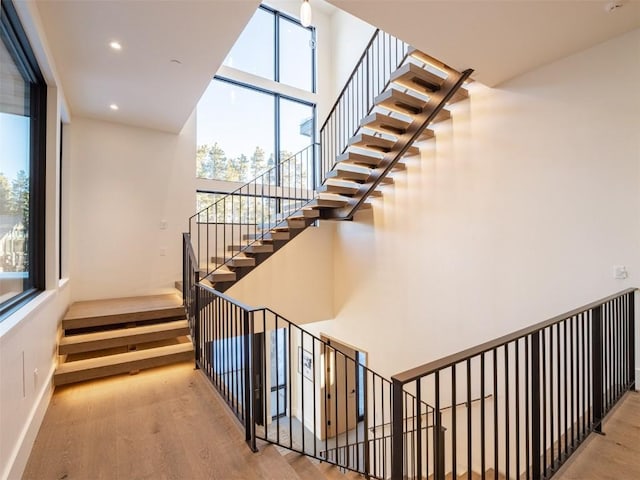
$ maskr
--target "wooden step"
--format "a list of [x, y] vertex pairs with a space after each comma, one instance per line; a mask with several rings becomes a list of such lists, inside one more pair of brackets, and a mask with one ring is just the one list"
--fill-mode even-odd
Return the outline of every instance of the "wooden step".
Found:
[[225, 264], [229, 267], [236, 268], [250, 267], [254, 267], [256, 263], [255, 258], [244, 256], [243, 254], [239, 254], [231, 258], [215, 257], [211, 257], [211, 262], [216, 265], [220, 265]]
[[426, 128], [421, 134], [418, 138], [417, 142], [418, 141], [423, 141], [428, 140], [434, 138], [435, 134], [433, 130]]
[[305, 208], [293, 214], [289, 217], [287, 218], [296, 219], [312, 219], [319, 218], [319, 212], [315, 209]]
[[[360, 148], [373, 150], [386, 153], [392, 150], [397, 143], [397, 140], [393, 140], [361, 133], [355, 136], [350, 139], [350, 146]], [[418, 147], [411, 146], [404, 155], [416, 155], [419, 151]]]
[[290, 240], [290, 236], [288, 232], [271, 231], [263, 234], [262, 233], [244, 234], [243, 237], [244, 240], [260, 240], [264, 242], [282, 241], [286, 241]]
[[284, 457], [298, 475], [301, 480], [326, 480], [324, 474], [312, 463], [308, 457], [295, 452], [291, 452], [284, 455]]
[[191, 343], [181, 343], [179, 344], [136, 351], [65, 363], [58, 367], [54, 375], [54, 383], [56, 386], [109, 376], [186, 361], [193, 359], [193, 348]]
[[362, 167], [356, 167], [351, 165], [337, 164], [331, 171], [326, 174], [326, 178], [332, 178], [360, 182], [366, 182], [372, 175], [372, 170]]
[[231, 282], [235, 282], [237, 278], [236, 273], [227, 269], [227, 268], [223, 267], [215, 270], [205, 277], [214, 284], [219, 283]]
[[311, 202], [310, 206], [317, 208], [339, 208], [347, 205], [349, 200], [345, 198], [344, 200], [333, 198], [317, 198]]
[[362, 133], [352, 136], [349, 141], [349, 145], [355, 147], [372, 150], [385, 153], [390, 151], [394, 147], [398, 140], [385, 138]]
[[416, 60], [424, 65], [428, 65], [433, 68], [440, 72], [446, 79], [447, 75], [447, 71], [451, 69], [447, 65], [425, 53], [413, 47], [410, 47], [408, 54]]
[[315, 464], [317, 469], [321, 471], [327, 480], [346, 480], [345, 475], [341, 473], [340, 468], [332, 464], [324, 462], [319, 462]]
[[273, 245], [268, 245], [257, 243], [250, 245], [228, 245], [227, 248], [228, 251], [241, 251], [245, 253], [255, 254], [260, 253], [273, 253], [274, 249]]
[[98, 300], [75, 302], [69, 308], [62, 322], [62, 326], [64, 330], [130, 323], [139, 321], [184, 318], [185, 312], [181, 297], [176, 294]]
[[58, 350], [60, 355], [80, 353], [151, 342], [159, 341], [186, 335], [190, 334], [187, 320], [174, 321], [131, 328], [127, 328], [84, 334], [67, 336], [63, 337], [60, 341]]
[[360, 126], [384, 133], [389, 133], [399, 135], [404, 134], [411, 124], [411, 122], [392, 116], [383, 114], [378, 111], [367, 116], [361, 121]]
[[348, 151], [337, 157], [336, 162], [339, 163], [351, 163], [359, 165], [365, 165], [370, 167], [374, 167], [378, 166], [383, 159], [383, 156], [373, 155], [368, 155], [354, 152]]
[[297, 218], [289, 217], [286, 221], [287, 227], [285, 228], [290, 229], [298, 230], [305, 229], [308, 225], [308, 220], [305, 218]]
[[360, 184], [353, 182], [342, 182], [330, 179], [325, 182], [325, 184], [320, 186], [318, 192], [336, 193], [342, 195], [353, 195], [357, 194], [360, 190]]
[[467, 88], [461, 87], [455, 93], [452, 97], [447, 103], [448, 104], [453, 104], [459, 102], [468, 98], [469, 96]]
[[428, 93], [438, 91], [443, 83], [444, 79], [413, 63], [406, 63], [391, 74], [390, 81], [391, 81], [405, 88], [408, 88], [421, 93]]
[[392, 88], [385, 91], [377, 97], [376, 97], [374, 101], [377, 106], [382, 107], [388, 110], [399, 112], [405, 114], [414, 115], [422, 112], [428, 103], [424, 100]]

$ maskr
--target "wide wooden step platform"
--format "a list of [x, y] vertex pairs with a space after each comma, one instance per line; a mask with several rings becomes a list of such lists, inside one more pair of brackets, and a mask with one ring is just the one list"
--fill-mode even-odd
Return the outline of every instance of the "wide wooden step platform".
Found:
[[184, 310], [181, 299], [177, 294], [135, 297], [75, 302], [70, 307], [62, 322], [62, 327], [66, 330], [143, 321], [184, 317]]
[[193, 359], [193, 347], [188, 337], [189, 329], [181, 299], [177, 294], [148, 296], [77, 302], [71, 305], [62, 322], [64, 334], [59, 344], [60, 363], [54, 374], [54, 384], [60, 385], [116, 375]]
[[175, 321], [137, 327], [117, 329], [91, 333], [66, 336], [62, 338], [59, 344], [59, 354], [63, 355], [68, 354], [74, 354], [119, 347], [159, 341], [181, 336], [185, 336], [189, 334], [189, 329], [187, 320]]
[[117, 354], [65, 363], [58, 367], [54, 376], [55, 385], [61, 385], [119, 374], [186, 361], [193, 359], [193, 348], [191, 342]]

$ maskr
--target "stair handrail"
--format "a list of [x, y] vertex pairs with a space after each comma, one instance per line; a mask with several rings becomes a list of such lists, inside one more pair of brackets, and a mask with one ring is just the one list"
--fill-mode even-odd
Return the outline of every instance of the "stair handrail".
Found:
[[[376, 29], [346, 82], [320, 129], [321, 159], [321, 176], [320, 183], [324, 182], [326, 174], [331, 171], [338, 156], [343, 153], [348, 145], [348, 141], [357, 131], [363, 118], [372, 111], [374, 104], [374, 99], [389, 86], [391, 74], [403, 64], [410, 52], [411, 46], [402, 40], [380, 29]], [[348, 105], [349, 112], [344, 111]]]
[[[480, 450], [482, 473], [489, 469], [504, 473], [506, 477], [519, 476], [526, 470], [526, 478], [548, 478], [561, 467], [591, 432], [601, 432], [603, 419], [627, 391], [635, 388], [635, 297], [637, 288], [629, 288], [586, 305], [517, 331], [392, 376], [395, 394], [400, 398], [405, 388], [428, 394], [427, 401], [435, 405], [435, 430], [451, 429], [452, 434], [435, 442], [431, 454], [435, 461], [435, 479], [444, 479], [445, 473], [457, 478], [458, 463], [464, 465], [465, 460], [454, 460], [446, 467], [445, 448], [455, 456], [456, 440], [460, 417], [466, 424], [466, 437], [468, 445], [467, 472], [472, 468], [471, 449]], [[392, 478], [422, 478], [423, 465], [412, 465], [408, 472], [403, 462], [413, 447], [403, 441], [402, 432], [394, 432], [392, 446]], [[492, 433], [485, 430], [485, 405], [487, 382], [492, 391]], [[467, 411], [461, 413], [440, 406], [442, 393]], [[405, 411], [402, 402], [394, 402], [394, 423], [412, 414]], [[471, 406], [473, 389], [480, 392], [480, 405]], [[493, 443], [494, 457], [485, 455], [485, 441]], [[481, 431], [479, 447], [470, 443], [475, 431]], [[461, 405], [456, 403], [456, 389], [468, 400]], [[499, 444], [505, 453], [497, 453]], [[480, 411], [473, 414], [472, 407]]]
[[[253, 399], [259, 392], [263, 399], [272, 389], [264, 383], [257, 384], [255, 368], [262, 363], [250, 359], [258, 351], [257, 334], [268, 332], [281, 332], [286, 355], [284, 363], [290, 371], [284, 375], [291, 383], [294, 376], [302, 387], [298, 410], [303, 419], [309, 417], [311, 413], [304, 414], [306, 408], [313, 408], [313, 426], [306, 425], [302, 427], [312, 430], [312, 438], [321, 437], [316, 421], [322, 417], [321, 407], [316, 404], [316, 387], [330, 384], [327, 369], [319, 366], [311, 367], [313, 380], [306, 377], [301, 363], [296, 367], [292, 365], [304, 349], [314, 353], [311, 358], [322, 358], [325, 366], [331, 365], [335, 368], [355, 368], [362, 371], [369, 401], [365, 401], [365, 426], [376, 428], [388, 423], [393, 407], [390, 402], [392, 394], [392, 382], [368, 367], [361, 364], [357, 358], [348, 354], [269, 308], [248, 306], [215, 289], [201, 283], [196, 285], [198, 309], [195, 328], [196, 364], [214, 385], [244, 425], [248, 445], [255, 450], [257, 440], [262, 440], [323, 461], [376, 478], [385, 478], [378, 473], [391, 471], [390, 458], [384, 460], [384, 467], [378, 470], [373, 467], [373, 459], [365, 458], [348, 459], [344, 464], [321, 456], [320, 451], [329, 451], [328, 436], [324, 435], [324, 449], [320, 450], [315, 439], [312, 446], [304, 442], [305, 435], [294, 435], [295, 426], [290, 422], [291, 433], [281, 435], [280, 421], [269, 423], [257, 419], [261, 414]], [[336, 444], [330, 448], [339, 448], [386, 437], [367, 433], [368, 427], [359, 433], [357, 427], [354, 439], [336, 437]], [[335, 398], [327, 401], [336, 403], [335, 416], [328, 416], [325, 402], [324, 419], [348, 425], [348, 418], [337, 417], [339, 397], [344, 392], [344, 402], [351, 401], [345, 384], [344, 389], [332, 391]], [[408, 405], [414, 405], [418, 400], [411, 392], [404, 392], [401, 401]], [[421, 428], [419, 422], [406, 432], [408, 436], [417, 429], [432, 428], [429, 424]], [[313, 382], [313, 395], [305, 394], [304, 384]], [[225, 362], [235, 365], [232, 373], [226, 373]], [[293, 350], [292, 342], [299, 342], [297, 355]], [[433, 407], [422, 402], [426, 412], [433, 411]], [[237, 365], [238, 359], [244, 359], [242, 369]], [[294, 437], [302, 438], [301, 444], [294, 441]], [[231, 359], [224, 359], [225, 352]]]
[[[201, 276], [204, 278], [222, 267], [230, 260], [236, 257], [250, 246], [255, 244], [265, 237], [265, 224], [274, 227], [285, 221], [288, 216], [303, 208], [315, 198], [315, 190], [317, 179], [316, 160], [319, 144], [313, 143], [263, 172], [251, 180], [233, 190], [189, 217], [188, 221], [190, 238], [195, 242], [196, 257], [200, 268], [205, 265]], [[248, 207], [244, 213], [248, 219], [243, 222], [243, 197], [254, 198], [253, 206], [254, 222], [250, 221], [250, 209], [252, 202], [247, 202]], [[275, 213], [270, 211], [265, 215], [265, 200], [268, 207], [270, 202], [274, 203]], [[227, 253], [227, 248], [231, 245], [237, 245], [242, 249]], [[226, 217], [231, 212], [230, 223], [224, 218], [218, 223], [218, 213]], [[294, 207], [283, 210], [282, 206], [283, 202], [292, 203]], [[211, 249], [219, 261], [211, 262]], [[261, 221], [258, 223], [258, 208], [262, 208]], [[224, 225], [222, 233], [218, 230], [217, 225]], [[210, 225], [215, 225], [215, 232], [211, 232]], [[245, 240], [243, 236], [255, 236]], [[206, 257], [206, 262], [202, 262], [202, 256]], [[204, 214], [205, 222], [200, 221]], [[236, 197], [240, 202], [233, 202]], [[211, 221], [212, 212], [215, 220]]]

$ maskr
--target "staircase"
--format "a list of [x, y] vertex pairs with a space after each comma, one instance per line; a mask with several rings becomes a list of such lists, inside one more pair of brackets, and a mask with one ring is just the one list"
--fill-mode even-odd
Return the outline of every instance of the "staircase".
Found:
[[156, 296], [77, 302], [71, 305], [62, 322], [64, 334], [59, 343], [58, 352], [62, 359], [54, 374], [54, 385], [61, 385], [125, 373], [134, 373], [140, 370], [185, 361], [193, 360], [193, 345], [187, 337], [189, 330], [181, 297], [177, 295]]
[[[193, 241], [198, 265], [198, 280], [223, 293], [307, 228], [316, 224], [319, 219], [351, 220], [357, 211], [372, 207], [366, 199], [383, 195], [379, 188], [393, 183], [392, 173], [406, 169], [403, 159], [420, 155], [419, 143], [435, 138], [435, 131], [426, 127], [451, 119], [451, 114], [446, 106], [469, 98], [464, 85], [472, 70], [461, 73], [383, 32], [376, 31], [360, 62], [321, 129], [321, 158], [319, 172], [315, 160], [318, 148], [312, 146], [293, 156], [189, 219], [189, 232]], [[383, 54], [382, 67], [373, 60], [375, 54]], [[364, 88], [361, 78], [365, 73], [371, 84]], [[345, 114], [347, 107], [356, 110]]]

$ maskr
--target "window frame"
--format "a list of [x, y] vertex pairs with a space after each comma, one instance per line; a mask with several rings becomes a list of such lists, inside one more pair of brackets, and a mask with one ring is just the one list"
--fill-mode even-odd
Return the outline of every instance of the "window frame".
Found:
[[[215, 75], [211, 81], [220, 81], [237, 87], [249, 89], [249, 90], [272, 96], [274, 103], [274, 167], [279, 166], [281, 162], [280, 155], [281, 150], [280, 107], [280, 100], [282, 99], [306, 106], [311, 108], [313, 120], [312, 133], [310, 140], [310, 144], [315, 144], [317, 139], [316, 131], [317, 123], [317, 105], [316, 103], [276, 91], [220, 75]], [[223, 179], [198, 177], [199, 179], [218, 181], [231, 181]], [[279, 169], [276, 169], [276, 186], [280, 186]]]
[[21, 73], [30, 84], [30, 138], [29, 161], [29, 229], [28, 233], [29, 277], [29, 286], [20, 293], [0, 303], [0, 322], [45, 289], [45, 212], [46, 178], [47, 86], [27, 36], [23, 28], [12, 0], [2, 0], [0, 7], [0, 29], [9, 43], [5, 45]]
[[311, 90], [301, 89], [298, 87], [284, 83], [281, 84], [292, 88], [296, 88], [302, 90], [315, 94], [317, 86], [316, 69], [317, 59], [316, 46], [317, 48], [316, 33], [316, 29], [312, 26], [304, 27], [301, 23], [299, 19], [293, 16], [289, 15], [266, 5], [262, 4], [257, 8], [272, 15], [274, 24], [273, 33], [273, 42], [272, 46], [274, 54], [273, 79], [264, 77], [257, 75], [258, 76], [277, 83], [281, 83], [280, 78], [280, 59], [281, 55], [280, 48], [280, 21], [282, 20], [290, 22], [297, 26], [310, 32], [311, 36]]

